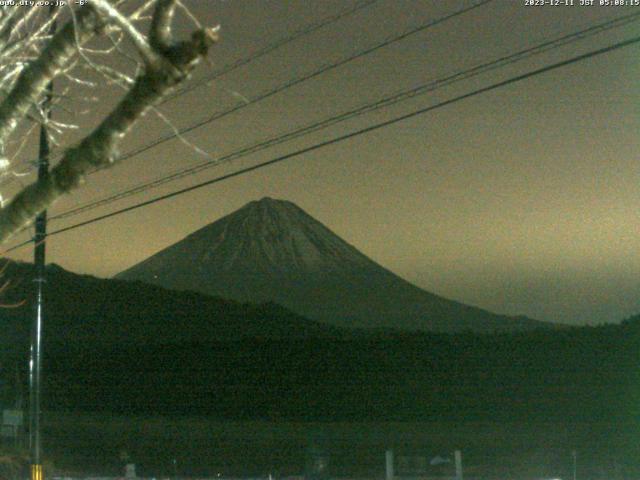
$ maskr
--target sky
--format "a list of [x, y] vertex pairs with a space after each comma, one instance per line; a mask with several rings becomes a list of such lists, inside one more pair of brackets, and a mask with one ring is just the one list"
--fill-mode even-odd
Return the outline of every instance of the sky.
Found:
[[[286, 161], [158, 203], [48, 238], [46, 259], [72, 271], [108, 278], [253, 200], [268, 196], [292, 201], [375, 261], [425, 290], [498, 313], [527, 315], [533, 318], [578, 325], [616, 322], [640, 312], [640, 228], [640, 148], [640, 67], [638, 45], [633, 45], [484, 93]], [[221, 25], [221, 40], [191, 81], [198, 87], [158, 107], [170, 124], [150, 112], [131, 133], [121, 150], [125, 153], [228, 108], [243, 106], [237, 111], [89, 177], [80, 190], [58, 202], [48, 213], [53, 216], [175, 171], [233, 152], [243, 147], [390, 95], [614, 18], [640, 12], [640, 7], [586, 6], [527, 6], [525, 0], [496, 0], [386, 46], [253, 104], [242, 105], [263, 93], [415, 27], [475, 3], [471, 1], [379, 0], [208, 83], [201, 80], [302, 28], [360, 4], [352, 1], [184, 0], [203, 25]], [[72, 217], [50, 221], [52, 231], [303, 148], [455, 97], [526, 72], [636, 36], [638, 21], [367, 114]], [[82, 127], [67, 140], [87, 132], [121, 95], [114, 86], [95, 89], [102, 99], [81, 116], [79, 108], [54, 111], [54, 118], [73, 121]], [[26, 176], [2, 187], [7, 197], [34, 177]], [[33, 256], [29, 247], [8, 254], [12, 258], [27, 260]], [[194, 27], [181, 17], [175, 31], [184, 34]], [[36, 154], [32, 144], [23, 152], [23, 165]], [[30, 237], [27, 231], [8, 243], [8, 247]]]

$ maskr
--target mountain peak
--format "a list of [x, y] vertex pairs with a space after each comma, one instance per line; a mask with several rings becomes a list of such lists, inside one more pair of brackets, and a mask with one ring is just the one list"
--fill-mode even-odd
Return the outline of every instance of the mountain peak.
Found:
[[508, 330], [541, 326], [540, 322], [505, 317], [445, 299], [420, 289], [400, 278], [370, 259], [292, 202], [265, 197], [248, 203], [240, 209], [201, 229], [119, 275], [122, 279], [143, 281], [178, 290], [194, 290], [240, 301], [261, 302], [273, 301], [309, 318], [341, 326], [398, 328], [407, 330], [474, 331]]
[[235, 213], [238, 213], [244, 210], [253, 211], [251, 210], [268, 211], [285, 215], [292, 212], [298, 212], [302, 211], [299, 207], [292, 202], [280, 199], [276, 199], [266, 196], [259, 200], [255, 200], [248, 203]]
[[266, 207], [274, 206], [285, 202], [284, 200], [276, 199], [266, 196], [258, 200], [253, 200], [246, 204], [243, 208], [247, 208]]
[[282, 204], [293, 204], [290, 202], [285, 200], [277, 199], [267, 196], [266, 196], [258, 200], [256, 200], [248, 203], [251, 204], [261, 204], [265, 205]]

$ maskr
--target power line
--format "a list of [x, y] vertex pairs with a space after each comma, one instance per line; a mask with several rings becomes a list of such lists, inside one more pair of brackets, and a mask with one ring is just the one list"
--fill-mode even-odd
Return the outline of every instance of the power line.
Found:
[[[411, 28], [401, 33], [388, 38], [372, 46], [332, 63], [322, 66], [318, 69], [283, 83], [278, 86], [240, 104], [215, 113], [207, 118], [189, 126], [153, 140], [147, 144], [123, 154], [119, 157], [120, 161], [134, 157], [161, 144], [179, 137], [205, 125], [213, 122], [264, 100], [291, 88], [374, 52], [408, 37], [443, 23], [491, 2], [495, 0], [478, 0], [477, 2], [435, 19]], [[104, 168], [98, 168], [88, 174], [97, 173]], [[56, 158], [60, 158], [59, 154]]]
[[[48, 236], [56, 235], [113, 217], [121, 214], [153, 204], [232, 178], [323, 148], [368, 133], [378, 130], [469, 98], [501, 88], [542, 74], [632, 45], [640, 42], [639, 36], [540, 68], [510, 78], [472, 91], [438, 103], [355, 131], [323, 142], [318, 143], [249, 167], [182, 189], [103, 215], [50, 232]], [[30, 243], [32, 239], [4, 251], [7, 253]]]
[[362, 115], [435, 90], [505, 66], [589, 37], [593, 35], [637, 21], [640, 17], [640, 12], [638, 12], [594, 25], [580, 31], [565, 35], [479, 65], [386, 97], [321, 121], [312, 123], [284, 134], [280, 134], [263, 141], [247, 146], [218, 158], [204, 162], [194, 166], [182, 169], [151, 181], [139, 184], [133, 187], [74, 208], [51, 217], [51, 220], [57, 220], [73, 216], [148, 190], [170, 182], [245, 156], [319, 130], [354, 117]]
[[[179, 137], [205, 125], [250, 106], [260, 102], [277, 94], [365, 56], [394, 43], [438, 25], [491, 2], [495, 0], [481, 0], [471, 5], [465, 7], [393, 36], [373, 46], [367, 48], [335, 62], [325, 65], [314, 71], [288, 81], [243, 103], [222, 111], [215, 113], [207, 118], [182, 129], [159, 138], [143, 146], [123, 154], [118, 160], [129, 159], [170, 140]], [[90, 173], [98, 172], [102, 169], [98, 169]]]
[[281, 47], [328, 25], [370, 6], [380, 0], [367, 0], [351, 8], [344, 11], [303, 27], [297, 31], [274, 42], [268, 45], [249, 56], [238, 60], [195, 82], [180, 89], [165, 99], [161, 103], [163, 104], [177, 97], [185, 94], [225, 75]]
[[[240, 59], [219, 69], [208, 76], [178, 90], [167, 97], [160, 102], [161, 105], [187, 93], [232, 72], [241, 67], [245, 66], [277, 49], [295, 41], [320, 29], [368, 7], [380, 0], [366, 0], [348, 9], [304, 26], [298, 30], [269, 44], [248, 56]], [[58, 159], [63, 155], [59, 153], [54, 156], [54, 159]], [[34, 161], [30, 163], [38, 163]], [[13, 180], [12, 176], [9, 180]]]

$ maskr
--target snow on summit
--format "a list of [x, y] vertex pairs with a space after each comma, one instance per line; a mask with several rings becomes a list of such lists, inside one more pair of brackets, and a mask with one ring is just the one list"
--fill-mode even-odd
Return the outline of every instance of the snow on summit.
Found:
[[204, 227], [118, 275], [122, 279], [143, 281], [178, 290], [193, 290], [241, 301], [260, 302], [273, 301], [309, 318], [340, 326], [390, 328], [452, 332], [467, 330], [480, 331], [515, 330], [539, 327], [543, 323], [521, 317], [506, 317], [448, 300], [420, 289], [395, 275], [364, 255], [292, 202], [266, 197], [247, 204], [238, 210]]

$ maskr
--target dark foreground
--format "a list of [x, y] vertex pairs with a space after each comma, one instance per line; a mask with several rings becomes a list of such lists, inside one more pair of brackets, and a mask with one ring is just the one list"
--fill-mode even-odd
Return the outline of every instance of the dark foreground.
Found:
[[638, 432], [624, 426], [607, 424], [562, 425], [553, 423], [520, 424], [468, 423], [335, 422], [331, 423], [292, 422], [224, 421], [193, 417], [179, 418], [46, 413], [45, 455], [52, 459], [60, 473], [101, 476], [120, 476], [124, 462], [136, 463], [138, 475], [148, 477], [278, 476], [303, 475], [312, 457], [323, 457], [328, 465], [327, 474], [331, 476], [382, 478], [385, 473], [385, 450], [393, 449], [396, 460], [396, 473], [416, 474], [422, 469], [430, 475], [452, 475], [454, 465], [429, 466], [429, 461], [435, 457], [452, 458], [454, 449], [461, 449], [466, 477], [494, 479], [572, 478], [573, 454], [575, 450], [578, 475], [580, 479], [631, 479], [640, 476]]

